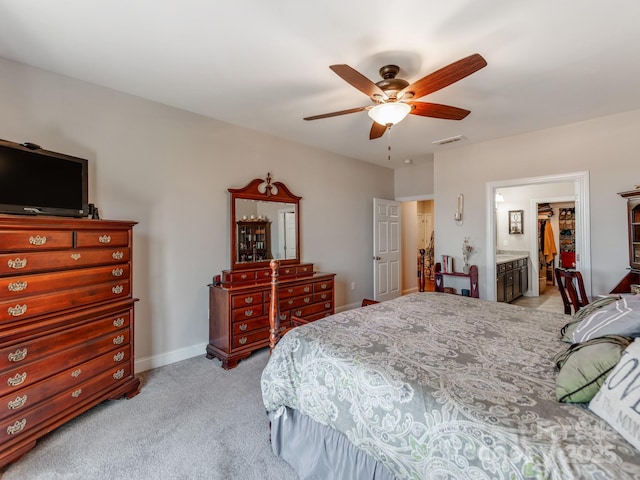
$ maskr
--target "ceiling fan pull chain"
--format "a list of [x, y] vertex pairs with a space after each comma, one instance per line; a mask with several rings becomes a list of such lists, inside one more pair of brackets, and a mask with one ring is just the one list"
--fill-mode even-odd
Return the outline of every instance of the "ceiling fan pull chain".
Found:
[[388, 124], [388, 161], [391, 161], [391, 130], [392, 124]]

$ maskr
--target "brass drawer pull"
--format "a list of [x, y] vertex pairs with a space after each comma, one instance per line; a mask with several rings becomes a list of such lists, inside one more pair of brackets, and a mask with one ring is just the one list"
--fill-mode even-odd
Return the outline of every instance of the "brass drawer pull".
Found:
[[8, 290], [12, 292], [17, 292], [25, 290], [27, 287], [27, 282], [25, 281], [14, 281], [16, 282], [9, 283], [8, 286]]
[[325, 299], [327, 298], [327, 294], [323, 293], [321, 295], [321, 299]]
[[311, 298], [309, 297], [305, 297], [304, 300], [304, 302], [308, 304], [309, 303], [311, 302]]
[[325, 307], [326, 309], [330, 309], [331, 307], [331, 303], [325, 303]]
[[253, 316], [254, 312], [253, 309], [248, 309], [250, 310], [246, 310], [244, 313], [246, 317], [250, 317]]
[[287, 319], [287, 315], [285, 314], [281, 314], [280, 316], [280, 320], [285, 321]]
[[245, 303], [248, 304], [252, 304], [254, 299], [252, 298], [254, 297], [246, 297], [245, 299]]
[[7, 434], [9, 435], [13, 435], [18, 433], [24, 429], [26, 425], [26, 419], [22, 419], [21, 421], [16, 420], [14, 424], [7, 427]]
[[100, 235], [98, 239], [100, 243], [105, 244], [109, 244], [111, 241], [111, 237], [108, 235]]
[[116, 294], [120, 294], [123, 292], [124, 288], [122, 285], [117, 285], [113, 287], [112, 288], [112, 293]]
[[122, 351], [120, 352], [119, 352], [113, 356], [113, 361], [115, 362], [119, 362], [123, 360], [125, 355], [123, 351]]
[[27, 356], [27, 348], [23, 348], [22, 350], [18, 349], [13, 353], [9, 353], [8, 356], [8, 360], [11, 362], [18, 362], [24, 360]]
[[245, 274], [243, 274], [239, 277], [243, 280], [247, 279], [247, 275]]
[[16, 410], [22, 407], [26, 404], [27, 400], [27, 395], [25, 394], [26, 395], [16, 397], [15, 400], [9, 401], [7, 405], [8, 409], [11, 410]]
[[297, 316], [302, 316], [302, 312], [301, 310], [297, 310], [295, 314]]
[[239, 343], [242, 345], [246, 344], [247, 340], [247, 337], [242, 337], [241, 339], [240, 337]]
[[82, 374], [82, 370], [80, 369], [75, 369], [71, 374], [72, 377], [77, 378]]
[[295, 302], [291, 299], [289, 301], [288, 299], [288, 304], [291, 305]]
[[111, 273], [112, 273], [112, 276], [117, 277], [119, 277], [123, 275], [123, 269], [121, 268], [114, 268]]
[[119, 260], [123, 258], [124, 257], [124, 253], [121, 251], [116, 251], [112, 254], [112, 258], [116, 260]]
[[116, 380], [122, 379], [124, 375], [124, 369], [119, 369], [113, 374], [113, 378]]
[[306, 293], [310, 292], [311, 288], [308, 286], [307, 285], [304, 289], [305, 294]]
[[27, 373], [23, 372], [22, 374], [17, 374], [13, 377], [9, 378], [7, 381], [8, 386], [12, 386], [11, 387], [20, 385], [21, 384], [25, 381], [27, 377]]
[[76, 389], [78, 390], [73, 391], [71, 395], [74, 398], [78, 398], [82, 393], [82, 389]]
[[293, 293], [294, 289], [293, 291], [293, 288], [290, 288], [286, 291], [289, 293]]
[[246, 323], [244, 323], [240, 325], [239, 328], [242, 331], [246, 331], [248, 326]]
[[123, 343], [125, 338], [124, 335], [120, 335], [118, 336], [113, 338], [113, 344], [115, 345], [119, 345]]
[[79, 260], [81, 258], [81, 254], [79, 253], [74, 253], [69, 257], [75, 261]]
[[14, 269], [21, 269], [27, 266], [27, 258], [22, 259], [18, 258], [14, 259], [16, 260], [8, 260], [8, 267]]
[[118, 328], [123, 326], [125, 321], [123, 317], [119, 317], [113, 321], [113, 326], [117, 328]]
[[47, 237], [45, 236], [36, 235], [35, 237], [30, 235], [29, 239], [29, 243], [32, 245], [39, 246], [45, 245], [47, 241]]
[[8, 308], [8, 312], [10, 316], [17, 317], [23, 315], [27, 310], [27, 305], [25, 304], [21, 306], [19, 304], [14, 307], [10, 307]]
[[323, 283], [322, 285], [321, 283], [321, 288], [323, 289], [327, 289], [328, 285]]

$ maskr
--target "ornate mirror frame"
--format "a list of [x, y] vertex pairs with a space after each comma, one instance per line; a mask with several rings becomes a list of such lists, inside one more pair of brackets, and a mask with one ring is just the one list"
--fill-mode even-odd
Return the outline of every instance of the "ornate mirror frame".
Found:
[[272, 258], [256, 261], [239, 261], [239, 256], [238, 221], [236, 209], [237, 200], [252, 200], [260, 202], [271, 202], [295, 205], [295, 232], [296, 254], [295, 258], [279, 259], [281, 265], [300, 263], [300, 201], [302, 197], [293, 194], [283, 182], [273, 182], [269, 172], [266, 179], [255, 179], [243, 188], [229, 188], [231, 205], [230, 225], [231, 265], [231, 270], [244, 270], [263, 266], [268, 267]]

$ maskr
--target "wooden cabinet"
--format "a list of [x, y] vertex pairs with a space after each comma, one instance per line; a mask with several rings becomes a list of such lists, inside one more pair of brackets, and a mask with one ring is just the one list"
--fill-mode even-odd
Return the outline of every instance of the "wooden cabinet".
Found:
[[468, 279], [468, 284], [469, 296], [475, 298], [479, 298], [478, 273], [477, 265], [470, 265], [469, 273], [455, 272], [441, 272], [441, 263], [435, 263], [435, 291], [440, 292], [449, 292], [448, 288], [445, 285], [445, 277], [460, 277]]
[[628, 241], [629, 249], [629, 271], [610, 293], [630, 293], [632, 284], [640, 284], [640, 190], [632, 190], [634, 191], [622, 192], [618, 194], [627, 200]]
[[271, 222], [260, 220], [250, 220], [246, 221], [237, 221], [238, 262], [258, 262], [268, 260], [272, 258], [270, 240], [270, 228]]
[[528, 257], [497, 263], [496, 298], [498, 302], [510, 302], [524, 294], [528, 289]]
[[104, 400], [137, 395], [140, 381], [134, 376], [133, 363], [134, 358], [133, 345], [134, 303], [131, 292], [132, 222], [106, 221], [48, 217], [5, 216], [0, 216], [0, 466], [15, 460], [35, 445], [36, 440], [50, 431]]
[[[209, 326], [209, 343], [207, 347], [207, 357], [220, 359], [224, 369], [234, 368], [240, 360], [247, 357], [254, 351], [269, 346], [269, 316], [271, 272], [267, 267], [240, 271], [227, 270], [209, 287], [210, 295]], [[278, 288], [280, 319], [280, 330], [283, 331], [292, 326], [291, 320], [292, 316], [300, 317], [307, 321], [312, 321], [333, 314], [335, 310], [334, 301], [334, 274], [313, 272], [313, 264], [294, 264], [281, 266], [279, 273], [280, 282]]]

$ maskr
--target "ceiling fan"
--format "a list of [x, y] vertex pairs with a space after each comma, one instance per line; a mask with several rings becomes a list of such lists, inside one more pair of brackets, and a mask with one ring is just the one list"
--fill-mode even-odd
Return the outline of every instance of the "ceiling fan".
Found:
[[378, 71], [383, 79], [376, 84], [348, 65], [342, 64], [329, 66], [333, 71], [344, 80], [371, 98], [374, 105], [358, 107], [304, 118], [304, 120], [313, 120], [348, 114], [368, 110], [368, 114], [374, 121], [371, 128], [369, 139], [375, 139], [381, 137], [388, 128], [402, 120], [408, 114], [444, 119], [461, 120], [471, 112], [461, 108], [439, 104], [415, 101], [414, 100], [439, 90], [458, 81], [479, 70], [488, 64], [480, 54], [474, 54], [446, 66], [410, 84], [404, 79], [396, 78], [400, 68], [395, 65], [385, 65]]

